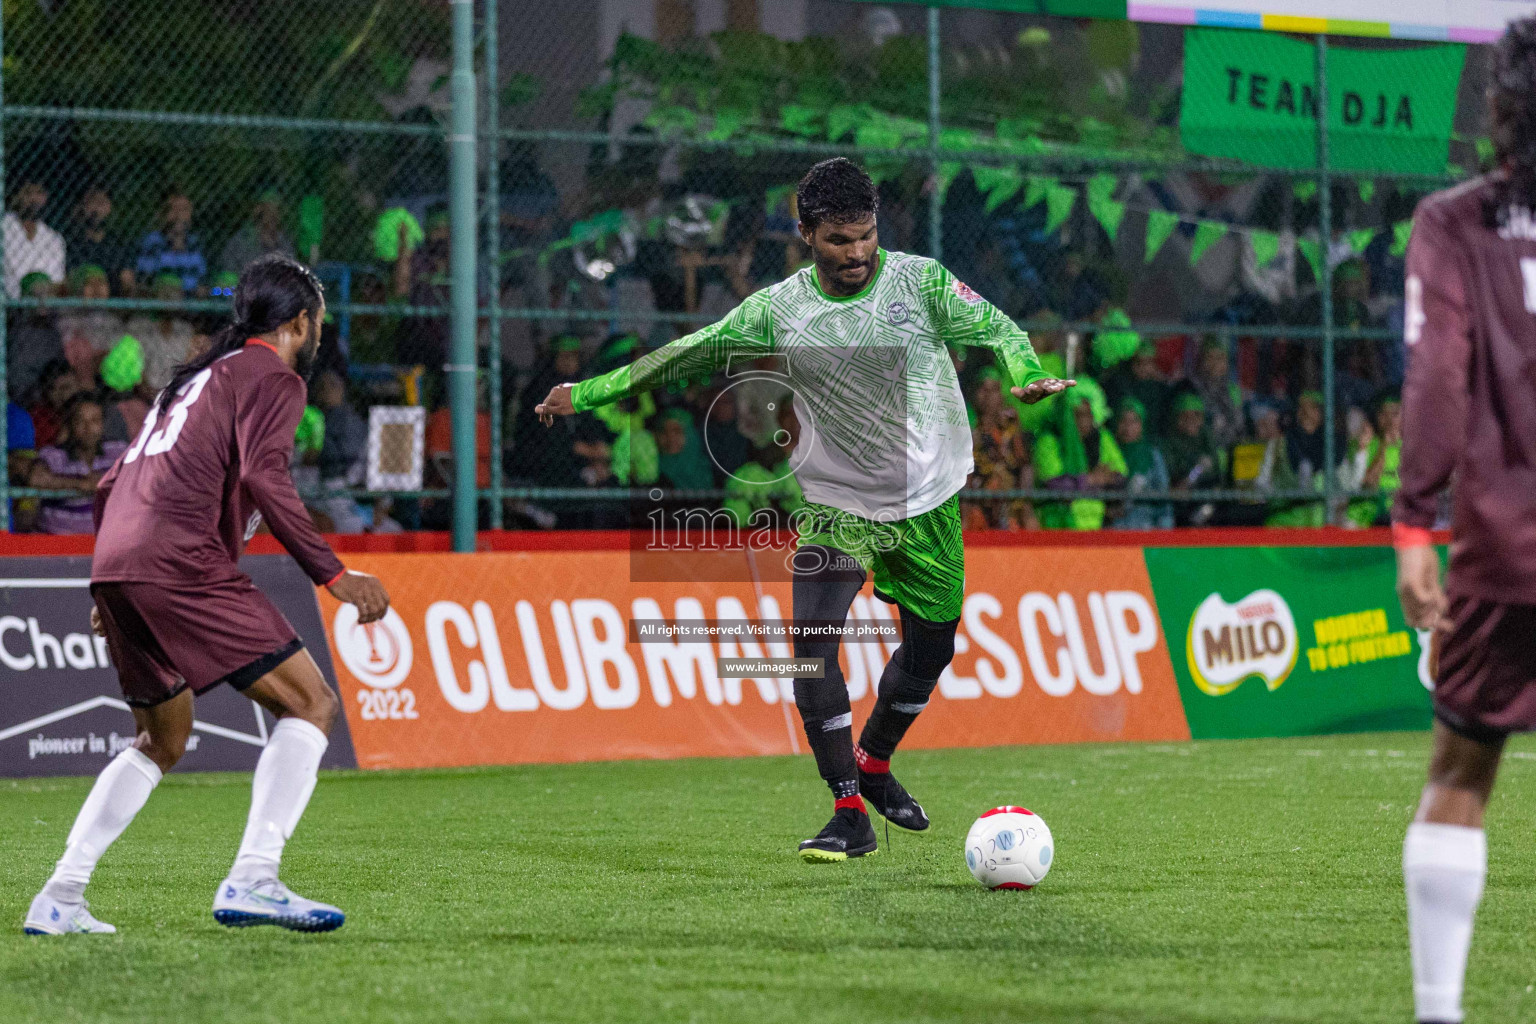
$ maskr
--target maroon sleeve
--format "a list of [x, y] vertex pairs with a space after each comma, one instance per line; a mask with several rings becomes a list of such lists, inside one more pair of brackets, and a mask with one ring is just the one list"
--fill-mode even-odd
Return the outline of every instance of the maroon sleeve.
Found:
[[1464, 255], [1455, 236], [1447, 229], [1441, 207], [1423, 205], [1416, 211], [1407, 261], [1405, 339], [1408, 349], [1408, 365], [1403, 394], [1403, 444], [1400, 468], [1400, 487], [1394, 502], [1392, 521], [1411, 527], [1430, 529], [1436, 518], [1438, 494], [1447, 486], [1463, 452], [1467, 429], [1471, 352], [1471, 321], [1467, 299]]
[[313, 524], [293, 484], [290, 469], [295, 433], [305, 406], [305, 388], [296, 374], [284, 372], [266, 375], [238, 402], [235, 426], [236, 445], [241, 468], [241, 485], [247, 490], [275, 536], [316, 584], [327, 585], [343, 573], [343, 566]]

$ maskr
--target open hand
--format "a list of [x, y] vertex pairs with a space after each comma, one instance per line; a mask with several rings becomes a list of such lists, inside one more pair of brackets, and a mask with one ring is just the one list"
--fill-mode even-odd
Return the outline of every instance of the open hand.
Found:
[[1044, 379], [1035, 381], [1024, 387], [1012, 387], [1011, 392], [1014, 396], [1026, 404], [1034, 404], [1053, 395], [1058, 394], [1076, 385], [1076, 381], [1071, 379]]
[[552, 426], [556, 416], [564, 416], [571, 415], [575, 412], [571, 397], [573, 384], [567, 383], [554, 386], [544, 401], [537, 406], [535, 411], [544, 426]]

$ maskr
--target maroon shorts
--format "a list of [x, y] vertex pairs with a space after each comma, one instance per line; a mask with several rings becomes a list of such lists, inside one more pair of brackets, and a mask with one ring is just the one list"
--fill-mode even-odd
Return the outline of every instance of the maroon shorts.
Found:
[[1434, 708], [1436, 716], [1455, 732], [1479, 742], [1497, 742], [1510, 733], [1536, 730], [1536, 605], [1507, 604], [1464, 595], [1451, 595], [1447, 616], [1452, 621], [1449, 629], [1437, 633], [1434, 639], [1438, 663], [1435, 672]]
[[185, 586], [140, 582], [97, 582], [90, 586], [127, 704], [143, 707], [159, 704], [189, 687], [198, 695], [224, 682], [243, 690], [304, 647], [279, 609], [246, 578], [210, 585]]

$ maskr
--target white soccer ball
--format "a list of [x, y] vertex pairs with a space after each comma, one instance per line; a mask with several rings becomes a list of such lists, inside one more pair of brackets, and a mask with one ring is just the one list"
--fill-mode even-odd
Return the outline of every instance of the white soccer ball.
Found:
[[1053, 862], [1055, 851], [1051, 832], [1042, 818], [1023, 807], [1007, 805], [991, 809], [979, 817], [968, 832], [965, 848], [966, 863], [976, 880], [990, 889], [1031, 889], [1045, 877]]

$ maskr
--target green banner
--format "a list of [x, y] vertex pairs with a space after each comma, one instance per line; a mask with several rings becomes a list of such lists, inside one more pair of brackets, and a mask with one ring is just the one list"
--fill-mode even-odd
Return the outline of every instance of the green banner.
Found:
[[[1314, 168], [1317, 163], [1317, 108], [1315, 45], [1271, 33], [1191, 27], [1185, 34], [1185, 72], [1180, 121], [1183, 145], [1191, 152], [1287, 169]], [[1330, 164], [1335, 170], [1440, 173], [1445, 169], [1465, 45], [1436, 44], [1404, 50], [1355, 50], [1336, 46], [1328, 51], [1328, 112]]]
[[1193, 739], [1262, 737], [1427, 728], [1431, 717], [1425, 650], [1417, 633], [1405, 625], [1395, 595], [1395, 561], [1390, 547], [1147, 548], [1144, 555]]

